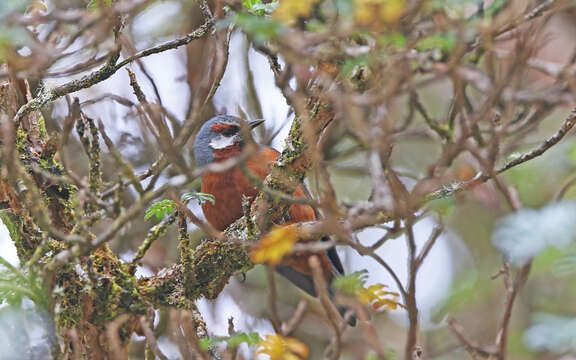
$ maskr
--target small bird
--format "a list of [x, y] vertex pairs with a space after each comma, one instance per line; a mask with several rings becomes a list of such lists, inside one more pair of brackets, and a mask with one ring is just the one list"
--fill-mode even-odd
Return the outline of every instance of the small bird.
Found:
[[[202, 207], [206, 220], [217, 230], [222, 231], [243, 215], [242, 200], [244, 196], [254, 200], [259, 191], [243, 172], [243, 166], [259, 179], [264, 180], [271, 170], [280, 153], [270, 147], [261, 145], [256, 153], [248, 158], [244, 163], [222, 172], [206, 172], [202, 179], [201, 191], [214, 195], [215, 203], [205, 202]], [[238, 117], [227, 115], [218, 115], [204, 123], [195, 138], [194, 147], [194, 156], [198, 167], [240, 156], [245, 145], [241, 130], [242, 120]], [[296, 254], [286, 257], [280, 265], [276, 266], [276, 271], [310, 295], [317, 296], [308, 259], [313, 253], [307, 254]], [[342, 264], [335, 249], [332, 248], [318, 255], [326, 280], [329, 285], [335, 276], [344, 273]], [[309, 205], [291, 204], [288, 213], [290, 222], [301, 222], [312, 221], [316, 219], [314, 210]], [[264, 120], [245, 121], [245, 125], [252, 129], [262, 124]], [[294, 198], [305, 197], [304, 189], [300, 186], [293, 194]], [[349, 322], [353, 326], [356, 319], [352, 318]], [[343, 314], [346, 309], [343, 308], [339, 310]]]

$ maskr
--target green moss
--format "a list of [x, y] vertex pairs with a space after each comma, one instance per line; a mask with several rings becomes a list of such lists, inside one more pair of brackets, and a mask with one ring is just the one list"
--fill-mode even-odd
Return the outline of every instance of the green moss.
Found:
[[[126, 313], [135, 314], [146, 314], [146, 303], [140, 293], [136, 279], [130, 273], [128, 267], [121, 263], [108, 247], [104, 247], [97, 250], [81, 265], [68, 264], [59, 268], [54, 290], [56, 323], [61, 330], [75, 328], [81, 331], [87, 326], [96, 326], [104, 330], [108, 324], [119, 316]], [[121, 336], [129, 337], [131, 330], [127, 327], [121, 329]]]
[[0, 219], [7, 228], [9, 232], [11, 238], [17, 250], [18, 257], [21, 259], [28, 259], [32, 254], [35, 248], [33, 245], [24, 240], [23, 233], [24, 233], [23, 224], [17, 216], [10, 212], [6, 210], [0, 210]]
[[47, 138], [47, 132], [46, 127], [45, 120], [43, 116], [40, 116], [37, 121], [37, 124], [38, 134], [41, 140], [46, 140]]
[[18, 127], [16, 136], [16, 140], [15, 142], [17, 151], [21, 154], [26, 152], [27, 148], [28, 150], [27, 136], [26, 132], [21, 128], [23, 127]]
[[89, 290], [83, 280], [76, 271], [73, 264], [67, 264], [59, 269], [55, 284], [53, 291], [54, 304], [54, 310], [57, 327], [62, 330], [75, 328], [81, 331], [84, 317], [84, 308], [87, 305], [83, 298], [89, 295]]
[[184, 285], [185, 294], [188, 299], [193, 300], [203, 296], [208, 299], [216, 299], [219, 294], [228, 282], [230, 277], [236, 274], [247, 271], [254, 266], [250, 261], [248, 253], [242, 244], [234, 242], [206, 241], [196, 248], [192, 257], [192, 261], [185, 270]]
[[138, 281], [139, 290], [143, 297], [156, 307], [165, 306], [174, 306], [180, 308], [188, 308], [188, 301], [184, 295], [182, 279], [183, 279], [184, 267], [180, 264], [176, 264], [162, 272], [162, 276], [158, 276], [150, 278], [143, 278]]
[[90, 267], [92, 281], [95, 281], [94, 288], [94, 310], [95, 312], [94, 323], [103, 327], [120, 315], [126, 313], [145, 314], [146, 310], [146, 306], [138, 290], [138, 285], [136, 280], [132, 275], [128, 266], [124, 266], [108, 247], [103, 247], [90, 255], [91, 269]]
[[90, 131], [91, 139], [89, 149], [89, 154], [90, 165], [89, 178], [90, 188], [93, 193], [98, 193], [102, 184], [102, 166], [100, 157], [99, 134], [98, 129], [94, 123], [93, 119], [87, 117], [86, 119], [88, 123]]

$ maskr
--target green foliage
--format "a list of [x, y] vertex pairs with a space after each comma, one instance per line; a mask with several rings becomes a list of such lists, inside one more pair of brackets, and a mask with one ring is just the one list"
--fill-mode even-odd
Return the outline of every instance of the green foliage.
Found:
[[453, 197], [444, 197], [446, 198], [441, 198], [433, 200], [429, 204], [430, 207], [439, 214], [443, 216], [449, 217], [453, 212], [455, 207], [455, 201]]
[[201, 205], [202, 205], [208, 201], [214, 205], [215, 203], [215, 197], [211, 194], [198, 192], [196, 193], [188, 193], [184, 194], [181, 198], [184, 203], [187, 203], [192, 200], [196, 201]]
[[[395, 360], [397, 359], [397, 355], [395, 351], [395, 350], [390, 348], [385, 350], [386, 356], [387, 359], [391, 360]], [[376, 360], [380, 359], [378, 356], [378, 354], [374, 352], [368, 352], [364, 358], [364, 360]]]
[[333, 288], [337, 291], [341, 292], [346, 295], [354, 296], [358, 293], [363, 289], [368, 278], [368, 271], [365, 269], [352, 273], [338, 276], [332, 281]]
[[286, 29], [280, 24], [272, 20], [271, 18], [258, 16], [245, 13], [237, 13], [229, 20], [239, 27], [245, 32], [253, 37], [254, 41], [258, 43], [262, 43], [272, 38], [280, 36]]
[[571, 164], [571, 165], [576, 166], [576, 142], [572, 144], [571, 145], [567, 151], [567, 156]]
[[5, 210], [0, 210], [0, 223], [3, 223], [7, 228], [9, 232], [10, 237], [14, 243], [19, 243], [21, 238], [21, 230], [18, 225], [15, 215]]
[[12, 265], [2, 257], [0, 257], [0, 303], [5, 302], [11, 305], [16, 306], [20, 305], [24, 297], [28, 298], [34, 302], [39, 308], [46, 308], [45, 295], [39, 278], [33, 272], [23, 272]]
[[104, 7], [108, 7], [112, 6], [112, 0], [90, 0], [87, 6], [88, 9], [93, 10], [100, 8], [102, 6]]
[[355, 5], [355, 1], [353, 0], [336, 0], [335, 3], [336, 9], [338, 12], [339, 16], [347, 17], [351, 17], [351, 19], [354, 15]]
[[173, 200], [162, 200], [152, 204], [147, 210], [145, 215], [145, 219], [147, 220], [153, 217], [156, 217], [156, 219], [162, 219], [164, 216], [172, 214], [174, 212], [176, 204]]
[[[147, 220], [153, 217], [157, 219], [161, 219], [168, 215], [170, 215], [175, 211], [176, 207], [176, 203], [172, 200], [165, 199], [154, 203], [147, 209], [145, 216], [146, 221]], [[197, 201], [201, 205], [208, 202], [215, 204], [215, 197], [211, 194], [198, 192], [196, 193], [189, 193], [183, 194], [181, 198], [184, 203], [187, 203], [192, 200]]]
[[445, 299], [443, 304], [436, 310], [432, 320], [439, 323], [445, 318], [448, 313], [453, 313], [464, 310], [468, 306], [477, 303], [490, 296], [491, 289], [492, 284], [483, 278], [479, 278], [476, 271], [469, 270], [461, 272], [457, 278], [453, 283], [449, 296]]
[[276, 1], [268, 3], [263, 3], [262, 0], [243, 0], [242, 3], [243, 7], [247, 9], [251, 13], [258, 16], [270, 15], [274, 11], [278, 5], [278, 2]]
[[425, 3], [427, 12], [441, 12], [453, 14], [460, 18], [462, 17], [465, 12], [465, 9], [469, 8], [470, 5], [475, 5], [478, 10], [484, 0], [431, 0]]
[[457, 43], [456, 35], [449, 33], [451, 34], [437, 34], [425, 37], [418, 41], [416, 48], [421, 51], [437, 49], [441, 50], [444, 53], [450, 53], [453, 49]]
[[378, 39], [378, 44], [385, 47], [392, 46], [398, 48], [403, 48], [405, 47], [407, 42], [405, 37], [403, 34], [396, 32], [392, 32], [394, 33], [390, 33], [380, 36]]
[[492, 4], [485, 9], [484, 14], [485, 17], [491, 18], [498, 14], [500, 11], [504, 9], [507, 4], [507, 0], [496, 0], [492, 2]]
[[250, 334], [243, 333], [239, 333], [232, 336], [225, 340], [228, 346], [234, 347], [238, 347], [241, 343], [245, 343], [249, 346], [254, 346], [259, 342], [261, 341], [260, 336], [256, 333], [248, 333]]
[[571, 244], [576, 238], [576, 202], [562, 202], [549, 205], [539, 210], [529, 209], [523, 209], [500, 220], [493, 234], [492, 240], [494, 244], [514, 266], [521, 266], [546, 249], [551, 246], [559, 248], [564, 248]]
[[[511, 169], [506, 173], [504, 177], [506, 181], [516, 186], [521, 200], [524, 206], [539, 206], [547, 201], [549, 194], [547, 194], [550, 188], [546, 185], [551, 185], [548, 175], [553, 168], [552, 164], [546, 163], [538, 163], [538, 159], [535, 161], [526, 163]], [[506, 159], [509, 161], [520, 155], [518, 153], [514, 153]]]
[[[7, 50], [16, 46], [23, 46], [28, 44], [31, 40], [29, 34], [21, 28], [7, 28], [2, 25], [2, 18], [0, 15], [0, 61], [4, 60], [9, 54]], [[0, 11], [1, 14], [1, 8]]]
[[202, 351], [207, 351], [214, 347], [220, 343], [225, 343], [228, 347], [235, 348], [239, 346], [243, 343], [245, 343], [249, 346], [254, 346], [262, 340], [258, 334], [254, 332], [252, 333], [238, 333], [233, 335], [229, 337], [225, 337], [211, 338], [202, 339], [199, 344]]
[[370, 61], [369, 57], [365, 56], [358, 56], [360, 57], [353, 58], [346, 61], [342, 66], [341, 73], [347, 78], [349, 78], [353, 76], [356, 72], [356, 70], [360, 67], [368, 67]]
[[216, 343], [210, 338], [204, 338], [199, 341], [199, 347], [201, 351], [206, 352], [208, 351], [215, 346]]

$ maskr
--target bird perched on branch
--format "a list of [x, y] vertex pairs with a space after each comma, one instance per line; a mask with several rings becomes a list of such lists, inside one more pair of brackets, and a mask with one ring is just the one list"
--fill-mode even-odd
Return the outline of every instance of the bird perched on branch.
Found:
[[[215, 204], [207, 202], [202, 205], [203, 211], [207, 221], [218, 230], [223, 231], [236, 220], [243, 216], [242, 200], [244, 196], [254, 200], [259, 191], [245, 174], [246, 169], [256, 178], [263, 181], [271, 170], [280, 153], [272, 148], [260, 145], [256, 152], [243, 162], [227, 170], [220, 172], [208, 172], [203, 175], [201, 191], [213, 195], [215, 199]], [[236, 157], [242, 154], [246, 143], [242, 135], [243, 121], [238, 117], [227, 115], [219, 115], [205, 122], [196, 136], [194, 144], [194, 154], [197, 165], [202, 166]], [[310, 266], [308, 260], [312, 253], [306, 254], [295, 254], [287, 257], [276, 267], [276, 271], [310, 295], [317, 296]], [[344, 272], [342, 264], [334, 248], [319, 254], [320, 262], [327, 283], [329, 284], [335, 276]], [[301, 222], [312, 221], [316, 219], [314, 210], [309, 205], [291, 204], [288, 213], [290, 222]], [[250, 130], [262, 124], [262, 119], [243, 122]], [[304, 189], [300, 186], [293, 194], [294, 198], [305, 197]], [[352, 318], [350, 324], [354, 324], [356, 319]], [[341, 309], [342, 314], [346, 309]]]

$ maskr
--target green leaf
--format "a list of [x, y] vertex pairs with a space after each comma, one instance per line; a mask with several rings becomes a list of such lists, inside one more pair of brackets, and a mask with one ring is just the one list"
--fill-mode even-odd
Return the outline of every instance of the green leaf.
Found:
[[567, 201], [550, 205], [539, 210], [525, 209], [519, 211], [500, 220], [492, 236], [492, 242], [514, 266], [521, 266], [549, 247], [564, 248], [571, 244], [576, 238], [576, 203]]
[[90, 10], [94, 10], [102, 6], [107, 7], [111, 7], [112, 5], [112, 0], [90, 0], [87, 6], [88, 9]]
[[12, 265], [6, 260], [0, 256], [0, 303], [4, 302], [4, 301], [13, 306], [18, 306], [24, 297], [26, 297], [33, 301], [38, 307], [45, 309], [46, 307], [46, 301], [41, 282], [35, 273], [30, 272], [26, 273], [18, 269]]
[[271, 14], [277, 7], [278, 3], [277, 1], [268, 3], [264, 3], [260, 0], [243, 0], [242, 3], [243, 7], [247, 9], [249, 12], [258, 16], [262, 16]]
[[455, 201], [453, 197], [448, 197], [444, 198], [436, 199], [429, 203], [432, 209], [442, 216], [450, 216], [453, 212], [455, 204]]
[[507, 0], [494, 0], [491, 5], [487, 8], [485, 9], [484, 13], [485, 17], [487, 17], [491, 18], [498, 14], [500, 11], [504, 9], [507, 4]]
[[571, 164], [571, 165], [576, 166], [576, 142], [574, 142], [568, 147], [567, 152], [567, 156]]
[[149, 207], [145, 215], [145, 219], [147, 220], [154, 216], [158, 219], [162, 219], [164, 216], [169, 215], [173, 213], [176, 205], [174, 201], [170, 200], [163, 200], [154, 203]]
[[199, 341], [199, 347], [201, 351], [206, 352], [210, 350], [215, 345], [211, 338], [204, 338]]
[[438, 49], [445, 53], [449, 53], [453, 49], [456, 44], [457, 40], [454, 34], [437, 34], [422, 38], [416, 45], [416, 48], [421, 51], [427, 50]]
[[462, 310], [467, 306], [473, 306], [477, 303], [483, 301], [490, 293], [492, 284], [481, 279], [479, 279], [478, 274], [476, 270], [464, 270], [464, 269], [457, 274], [457, 277], [454, 281], [448, 297], [443, 300], [443, 304], [438, 306], [431, 320], [438, 323], [443, 322], [448, 313], [455, 313]]
[[4, 224], [7, 228], [9, 232], [10, 237], [15, 244], [20, 243], [20, 236], [21, 232], [15, 215], [6, 210], [0, 210], [0, 222]]
[[356, 295], [359, 291], [365, 287], [365, 284], [368, 278], [368, 272], [366, 269], [352, 273], [338, 276], [333, 280], [332, 285], [335, 290], [341, 292], [346, 295], [352, 296]]
[[385, 47], [389, 46], [393, 46], [399, 48], [405, 48], [407, 42], [405, 37], [402, 33], [394, 32], [396, 33], [392, 33], [384, 35], [378, 38], [378, 44]]
[[242, 6], [243, 6], [247, 9], [252, 9], [253, 6], [257, 5], [262, 4], [262, 1], [260, 0], [243, 0], [242, 2]]
[[283, 26], [269, 18], [243, 13], [236, 13], [231, 19], [233, 23], [240, 27], [243, 31], [252, 36], [255, 42], [262, 43], [272, 38], [280, 36], [285, 30]]
[[214, 205], [215, 203], [215, 197], [211, 194], [198, 192], [196, 193], [188, 193], [184, 194], [181, 198], [184, 203], [187, 203], [192, 200], [196, 201], [201, 205], [202, 205], [208, 201]]
[[248, 334], [244, 333], [239, 333], [232, 336], [225, 340], [228, 346], [234, 347], [238, 347], [241, 343], [245, 343], [249, 346], [254, 346], [261, 340], [258, 334], [256, 333], [252, 333]]
[[426, 10], [431, 11], [463, 11], [464, 8], [470, 5], [474, 5], [479, 6], [483, 0], [431, 0], [425, 4], [426, 6]]
[[237, 333], [232, 336], [228, 337], [223, 337], [204, 339], [200, 340], [200, 350], [207, 351], [215, 346], [219, 343], [226, 343], [228, 347], [234, 348], [238, 347], [240, 344], [245, 343], [249, 346], [254, 346], [258, 344], [261, 340], [260, 336], [256, 332], [251, 333]]
[[366, 56], [358, 56], [360, 57], [353, 58], [346, 61], [342, 66], [341, 71], [344, 77], [349, 78], [353, 76], [356, 72], [356, 68], [357, 69], [361, 67], [368, 67], [370, 63], [370, 58]]

